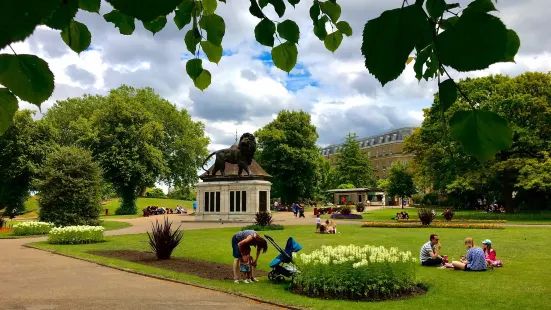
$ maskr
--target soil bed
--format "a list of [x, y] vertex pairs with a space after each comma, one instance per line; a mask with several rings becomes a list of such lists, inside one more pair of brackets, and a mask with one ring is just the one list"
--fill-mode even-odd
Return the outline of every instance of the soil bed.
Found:
[[414, 287], [404, 291], [398, 294], [387, 295], [383, 295], [373, 296], [375, 295], [364, 296], [352, 295], [348, 296], [345, 294], [339, 294], [339, 295], [319, 293], [310, 292], [303, 289], [294, 285], [291, 286], [290, 291], [294, 293], [306, 296], [313, 298], [324, 299], [334, 299], [347, 300], [372, 302], [374, 301], [397, 300], [407, 299], [419, 295], [424, 295], [427, 291], [427, 287], [421, 283], [419, 283]]
[[[179, 272], [197, 276], [203, 278], [215, 280], [233, 280], [234, 276], [233, 277], [232, 265], [224, 264], [189, 258], [176, 257], [172, 257], [168, 260], [157, 260], [154, 254], [150, 252], [137, 251], [131, 250], [111, 250], [107, 251], [90, 251], [87, 253], [105, 257], [119, 259], [150, 266]], [[261, 270], [255, 269], [254, 273], [255, 277], [267, 276], [267, 272]]]

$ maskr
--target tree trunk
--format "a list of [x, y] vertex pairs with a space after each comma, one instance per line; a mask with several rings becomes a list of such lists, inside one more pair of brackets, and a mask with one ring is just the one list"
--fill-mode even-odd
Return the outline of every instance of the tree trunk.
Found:
[[514, 212], [514, 200], [512, 196], [513, 190], [513, 186], [508, 184], [506, 184], [503, 189], [503, 193], [502, 191], [504, 202], [504, 206], [506, 213], [510, 213], [509, 214]]
[[115, 213], [118, 215], [135, 215], [137, 212], [136, 201], [137, 197], [135, 187], [129, 186], [119, 190], [120, 200], [120, 204], [119, 208], [117, 208]]

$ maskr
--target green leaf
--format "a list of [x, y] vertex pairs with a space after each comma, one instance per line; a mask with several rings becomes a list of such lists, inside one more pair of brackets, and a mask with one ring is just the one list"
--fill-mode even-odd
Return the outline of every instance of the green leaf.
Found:
[[261, 8], [262, 8], [266, 7], [269, 3], [269, 0], [258, 0], [258, 3]]
[[313, 4], [312, 5], [309, 10], [309, 13], [311, 18], [315, 25], [318, 20], [318, 18], [321, 13], [318, 0], [314, 0]]
[[18, 109], [18, 101], [16, 97], [6, 88], [0, 88], [0, 135], [3, 135], [4, 133], [9, 127], [12, 123], [14, 115]]
[[175, 23], [179, 30], [183, 29], [183, 28], [191, 22], [191, 17], [192, 19], [191, 13], [188, 12], [181, 9], [179, 9], [175, 11], [175, 15], [173, 19]]
[[269, 0], [269, 2], [274, 8], [277, 14], [280, 18], [284, 15], [286, 8], [285, 4], [283, 0]]
[[275, 66], [280, 69], [286, 72], [290, 72], [296, 64], [298, 55], [298, 50], [295, 44], [290, 42], [285, 42], [273, 48], [271, 52], [272, 58]]
[[183, 0], [165, 0], [161, 1], [155, 0], [105, 0], [108, 2], [117, 10], [124, 14], [138, 19], [144, 22], [149, 22], [154, 20], [160, 16], [166, 16], [176, 8]]
[[79, 53], [85, 50], [90, 46], [91, 40], [91, 34], [86, 25], [76, 21], [72, 21], [69, 26], [61, 31], [61, 36], [63, 41], [75, 52]]
[[470, 12], [487, 13], [493, 11], [497, 11], [492, 1], [493, 0], [473, 0], [467, 7], [463, 12], [464, 13]]
[[49, 17], [59, 5], [59, 0], [16, 0], [14, 1], [0, 1], [0, 49], [2, 49], [9, 44], [23, 40], [32, 34], [37, 25], [41, 24], [45, 18]]
[[126, 15], [117, 10], [114, 10], [104, 15], [104, 19], [108, 22], [110, 22], [114, 24], [116, 28], [119, 28], [119, 32], [124, 35], [131, 35], [135, 29], [134, 18]]
[[343, 34], [349, 37], [352, 36], [353, 32], [348, 22], [344, 21], [340, 21], [336, 23], [337, 29]]
[[250, 0], [251, 6], [250, 4], [249, 11], [253, 16], [260, 18], [264, 18], [264, 15], [258, 4], [256, 0]]
[[512, 131], [506, 120], [494, 112], [483, 110], [472, 110], [468, 111], [456, 111], [450, 120], [450, 133], [452, 138], [460, 142], [466, 154], [474, 156], [480, 161], [486, 161], [492, 159], [499, 150], [505, 151], [511, 147], [512, 143]]
[[330, 19], [335, 23], [337, 22], [341, 15], [341, 9], [340, 5], [330, 1], [324, 1], [326, 2], [321, 2], [321, 11], [329, 16]]
[[443, 64], [451, 67], [459, 71], [468, 71], [481, 70], [487, 68], [492, 64], [503, 61], [506, 57], [511, 58], [515, 55], [507, 55], [514, 49], [508, 50], [508, 38], [509, 32], [499, 18], [485, 13], [467, 12], [469, 13], [463, 13], [455, 25], [451, 28], [439, 34], [436, 39], [440, 59]]
[[101, 0], [78, 0], [78, 6], [80, 9], [88, 11], [94, 13], [99, 13], [101, 4]]
[[70, 23], [76, 15], [78, 8], [79, 0], [61, 0], [58, 7], [49, 18], [44, 21], [44, 24], [51, 28], [61, 30], [69, 26]]
[[449, 79], [444, 81], [439, 84], [439, 95], [440, 105], [443, 111], [446, 111], [457, 99], [457, 88], [454, 81], [451, 79]]
[[444, 30], [446, 30], [452, 27], [459, 19], [459, 17], [455, 16], [445, 19], [440, 20], [440, 28]]
[[167, 20], [166, 16], [159, 16], [159, 17], [152, 21], [148, 22], [142, 22], [144, 26], [144, 28], [148, 30], [153, 33], [153, 35], [162, 30], [165, 26], [167, 22]]
[[338, 30], [330, 34], [325, 38], [324, 43], [325, 47], [330, 51], [334, 53], [337, 50], [341, 43], [343, 39], [343, 34]]
[[47, 63], [39, 57], [32, 55], [21, 54], [17, 55], [0, 54], [0, 84], [5, 86], [15, 95], [23, 100], [38, 106], [50, 97], [54, 89], [54, 75], [50, 70]]
[[202, 4], [205, 14], [208, 15], [212, 14], [216, 11], [217, 5], [217, 0], [202, 0]]
[[460, 6], [460, 4], [458, 3], [450, 3], [452, 4], [447, 4], [446, 7], [447, 10], [451, 10], [457, 8], [461, 7]]
[[200, 43], [203, 50], [209, 60], [210, 61], [214, 63], [218, 64], [221, 59], [223, 52], [223, 47], [214, 45], [208, 41], [201, 41]]
[[325, 39], [327, 36], [327, 32], [325, 26], [328, 21], [328, 17], [324, 15], [314, 24], [314, 34], [321, 40], [325, 40]]
[[211, 74], [208, 70], [204, 69], [203, 69], [199, 75], [194, 81], [194, 85], [199, 89], [202, 91], [204, 91], [211, 83]]
[[397, 78], [402, 73], [405, 68], [407, 59], [416, 45], [419, 50], [426, 46], [432, 36], [432, 28], [421, 6], [415, 5], [411, 5], [399, 9], [389, 10], [382, 13], [379, 17], [367, 22], [364, 28], [363, 35], [363, 40], [361, 49], [365, 59], [365, 66], [383, 85]]
[[263, 18], [257, 25], [254, 30], [256, 40], [261, 44], [267, 46], [273, 47], [274, 43], [274, 36], [276, 31], [276, 27], [274, 23], [267, 18]]
[[429, 46], [422, 50], [417, 54], [416, 61], [414, 65], [414, 70], [416, 74], [416, 78], [420, 81], [423, 77], [423, 66], [427, 61], [429, 57], [431, 54], [433, 48], [431, 44], [430, 46]]
[[427, 63], [427, 68], [423, 76], [423, 78], [427, 81], [431, 78], [435, 77], [438, 71], [439, 65], [437, 56], [435, 52], [430, 53], [429, 61]]
[[185, 36], [184, 39], [187, 49], [193, 54], [195, 54], [197, 44], [201, 41], [201, 37], [199, 32], [198, 29], [194, 28], [188, 31]]
[[199, 76], [203, 70], [202, 65], [202, 60], [197, 58], [196, 58], [189, 60], [186, 64], [186, 71], [190, 78], [195, 81]]
[[294, 21], [290, 20], [285, 20], [277, 25], [277, 31], [280, 37], [284, 39], [293, 43], [298, 44], [298, 43], [300, 36], [300, 30], [298, 26]]
[[443, 0], [427, 0], [426, 5], [427, 12], [429, 13], [430, 17], [434, 20], [436, 20], [441, 17], [446, 9], [446, 2]]
[[194, 0], [182, 0], [178, 6], [179, 9], [190, 14], [191, 14], [193, 9], [195, 6], [196, 5]]
[[507, 45], [506, 49], [505, 54], [501, 61], [506, 62], [514, 62], [514, 58], [518, 51], [520, 47], [520, 39], [516, 33], [516, 32], [512, 30], [508, 30], [507, 37]]
[[299, 0], [288, 0], [289, 3], [294, 7], [301, 1]]
[[212, 15], [203, 16], [201, 19], [199, 24], [201, 28], [207, 30], [207, 40], [213, 44], [221, 47], [222, 40], [224, 36], [225, 32], [225, 22], [221, 16], [214, 14], [210, 14]]

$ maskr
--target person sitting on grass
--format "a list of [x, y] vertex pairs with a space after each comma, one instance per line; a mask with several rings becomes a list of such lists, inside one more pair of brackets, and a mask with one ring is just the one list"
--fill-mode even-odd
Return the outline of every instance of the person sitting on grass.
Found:
[[475, 245], [472, 238], [465, 238], [465, 246], [467, 250], [466, 258], [460, 261], [456, 261], [452, 262], [453, 267], [457, 270], [472, 271], [487, 271], [488, 267], [483, 250]]
[[320, 214], [317, 214], [316, 219], [316, 232], [320, 233], [318, 232], [320, 232], [321, 222]]
[[439, 241], [439, 236], [436, 234], [430, 234], [430, 240], [422, 246], [420, 253], [420, 259], [422, 266], [437, 266], [442, 265], [443, 261], [442, 257], [439, 252], [441, 248]]
[[496, 257], [496, 251], [492, 248], [492, 244], [491, 240], [487, 239], [482, 242], [483, 246], [483, 250], [484, 252], [486, 261], [490, 266], [495, 267], [502, 267], [503, 264], [501, 260], [497, 260]]
[[252, 259], [250, 255], [250, 248], [249, 246], [245, 246], [243, 252], [242, 251], [242, 256], [239, 261], [240, 265], [240, 271], [242, 275], [243, 279], [243, 283], [247, 284], [256, 282], [256, 279], [254, 279], [253, 274], [253, 269], [251, 265], [252, 263]]

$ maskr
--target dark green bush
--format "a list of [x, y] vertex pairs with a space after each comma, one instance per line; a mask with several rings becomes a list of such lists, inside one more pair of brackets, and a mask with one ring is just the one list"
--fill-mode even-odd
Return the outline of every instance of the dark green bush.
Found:
[[340, 213], [344, 215], [347, 215], [352, 213], [352, 209], [351, 209], [350, 205], [344, 205], [340, 207]]
[[163, 198], [163, 199], [167, 198], [167, 197], [162, 190], [163, 189], [157, 188], [151, 188], [146, 191], [146, 197], [151, 198]]
[[361, 213], [365, 211], [365, 204], [362, 202], [358, 202], [356, 205], [356, 211], [359, 213]]
[[262, 211], [255, 214], [255, 225], [262, 226], [267, 226], [272, 225], [272, 221], [273, 221], [271, 213], [266, 211]]
[[427, 208], [422, 208], [418, 209], [418, 214], [419, 218], [423, 225], [430, 225], [430, 223], [434, 220], [435, 216], [432, 212], [432, 210]]
[[446, 209], [443, 213], [443, 215], [446, 220], [446, 221], [450, 221], [452, 220], [454, 215], [455, 215], [455, 213], [453, 209], [447, 208], [449, 209]]
[[270, 225], [265, 226], [255, 225], [250, 225], [242, 228], [241, 230], [247, 230], [264, 231], [283, 230], [285, 226], [277, 224], [272, 224]]
[[102, 179], [100, 166], [93, 161], [91, 152], [75, 147], [63, 147], [48, 155], [35, 184], [40, 193], [39, 202], [39, 217], [40, 221], [53, 223], [57, 226], [86, 225], [97, 225], [100, 213], [100, 204], [102, 189]]

